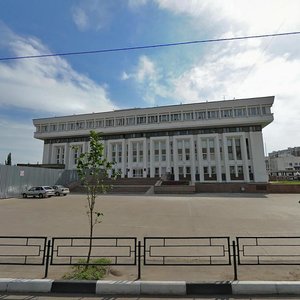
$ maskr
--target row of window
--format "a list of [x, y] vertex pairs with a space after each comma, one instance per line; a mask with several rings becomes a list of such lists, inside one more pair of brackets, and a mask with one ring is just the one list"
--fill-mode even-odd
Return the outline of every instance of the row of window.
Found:
[[[167, 162], [167, 156], [170, 156], [170, 161], [173, 161], [174, 157], [174, 152], [177, 154], [175, 159], [179, 162], [187, 162], [191, 161], [193, 155], [197, 162], [200, 157], [204, 161], [216, 161], [216, 156], [217, 148], [216, 140], [212, 138], [201, 138], [201, 148], [198, 148], [196, 141], [192, 142], [195, 151], [192, 154], [191, 143], [190, 139], [185, 139], [176, 141], [176, 147], [174, 147], [172, 140], [169, 145], [169, 154], [167, 150], [167, 142], [162, 140], [160, 141], [154, 141], [152, 156], [149, 141], [145, 154], [144, 144], [143, 142], [132, 142], [131, 149], [127, 144], [124, 150], [122, 143], [115, 143], [111, 144], [111, 160], [117, 163], [122, 163], [125, 158], [125, 163], [129, 163], [129, 155], [131, 163], [144, 163], [144, 154], [148, 155], [148, 162], [150, 162], [150, 157], [153, 156], [154, 162]], [[240, 136], [233, 138], [227, 138], [227, 159], [229, 160], [240, 161], [244, 159], [242, 153]], [[59, 164], [64, 163], [65, 149], [63, 146], [55, 146], [56, 159], [55, 163]], [[82, 153], [83, 149], [82, 145], [72, 149], [73, 163], [76, 164], [79, 156]], [[224, 146], [221, 139], [219, 141], [219, 147], [220, 159], [224, 161]], [[248, 161], [250, 158], [249, 143], [248, 138], [246, 138], [247, 157]]]
[[36, 131], [39, 132], [69, 131], [78, 130], [111, 127], [128, 126], [148, 124], [183, 121], [201, 120], [222, 118], [243, 117], [271, 114], [270, 107], [261, 106], [254, 106], [245, 108], [247, 107], [225, 109], [209, 110], [185, 112], [159, 114], [151, 115], [131, 116], [125, 117], [107, 118], [92, 120], [63, 123], [36, 125]]
[[[104, 140], [125, 139], [140, 138], [145, 138], [171, 136], [189, 135], [208, 134], [218, 134], [240, 132], [255, 132], [263, 130], [259, 124], [255, 126], [251, 126], [229, 127], [211, 128], [207, 128], [183, 130], [164, 131], [148, 132], [141, 132], [124, 134], [114, 135], [103, 135], [102, 138]], [[80, 137], [73, 137], [61, 138], [47, 139], [43, 142], [46, 144], [63, 143], [86, 142], [90, 140], [89, 136], [84, 136]]]

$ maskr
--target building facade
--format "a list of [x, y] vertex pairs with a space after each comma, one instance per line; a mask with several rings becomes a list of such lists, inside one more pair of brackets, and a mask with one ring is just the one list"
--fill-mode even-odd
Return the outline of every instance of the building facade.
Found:
[[201, 182], [266, 182], [268, 178], [265, 166], [262, 133], [262, 128], [273, 121], [273, 115], [271, 109], [274, 100], [274, 96], [255, 98], [206, 102], [158, 107], [129, 109], [106, 112], [38, 119], [32, 120], [36, 130], [33, 137], [44, 141], [43, 164], [65, 164], [65, 169], [75, 169], [79, 154], [89, 150], [89, 132], [93, 130], [102, 133], [106, 157], [111, 161], [115, 161], [115, 166], [121, 173], [121, 177], [160, 177], [167, 175], [175, 180], [186, 179]]
[[300, 177], [300, 147], [290, 147], [290, 148], [273, 152], [269, 154], [266, 160], [268, 173], [271, 179], [294, 179]]

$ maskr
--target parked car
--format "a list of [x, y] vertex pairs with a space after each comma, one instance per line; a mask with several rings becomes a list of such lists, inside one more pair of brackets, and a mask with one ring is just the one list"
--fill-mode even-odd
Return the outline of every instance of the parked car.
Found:
[[36, 187], [32, 187], [26, 191], [22, 193], [23, 198], [32, 197], [37, 197], [41, 198], [54, 196], [55, 194], [55, 192], [53, 188], [49, 186], [38, 186]]
[[70, 193], [69, 188], [67, 188], [61, 185], [55, 185], [51, 187], [55, 190], [54, 191], [56, 196], [60, 196], [61, 195], [65, 196]]

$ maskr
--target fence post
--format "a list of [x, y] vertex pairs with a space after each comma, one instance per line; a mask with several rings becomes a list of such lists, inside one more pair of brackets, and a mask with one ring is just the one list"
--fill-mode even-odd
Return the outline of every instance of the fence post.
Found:
[[142, 242], [138, 241], [138, 256], [137, 260], [138, 272], [137, 280], [141, 279], [141, 243]]
[[48, 240], [47, 247], [46, 262], [45, 271], [44, 278], [47, 278], [48, 274], [48, 270], [49, 264], [50, 254], [51, 240]]
[[232, 242], [233, 252], [233, 257], [234, 273], [234, 280], [238, 280], [237, 267], [237, 260], [236, 257], [237, 259], [236, 255], [237, 257], [236, 250], [236, 245], [235, 241]]

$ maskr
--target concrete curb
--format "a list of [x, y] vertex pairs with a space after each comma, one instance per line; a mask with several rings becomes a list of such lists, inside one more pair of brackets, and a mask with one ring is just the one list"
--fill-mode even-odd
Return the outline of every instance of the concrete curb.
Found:
[[0, 292], [9, 294], [18, 293], [74, 294], [82, 294], [101, 295], [105, 296], [110, 295], [132, 295], [136, 296], [143, 295], [147, 296], [151, 295], [173, 296], [204, 295], [296, 295], [300, 295], [300, 281], [230, 281], [206, 283], [188, 283], [184, 281], [97, 281], [63, 280], [35, 279], [26, 279], [0, 278]]

